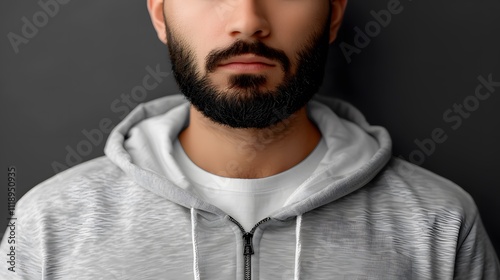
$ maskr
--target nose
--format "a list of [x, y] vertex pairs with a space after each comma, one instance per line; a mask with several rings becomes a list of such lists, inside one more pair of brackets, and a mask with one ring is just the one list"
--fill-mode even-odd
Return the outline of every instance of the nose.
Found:
[[226, 32], [234, 38], [243, 40], [260, 39], [264, 38], [270, 35], [270, 26], [266, 16], [266, 13], [263, 2], [269, 0], [228, 0], [229, 9], [227, 15], [228, 15], [226, 27]]

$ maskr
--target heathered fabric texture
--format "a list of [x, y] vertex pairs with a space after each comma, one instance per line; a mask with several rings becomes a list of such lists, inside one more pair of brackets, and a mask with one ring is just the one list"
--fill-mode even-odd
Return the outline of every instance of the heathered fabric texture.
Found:
[[[378, 141], [379, 149], [365, 165], [342, 178], [328, 176], [336, 166], [332, 157], [301, 186], [302, 190], [289, 204], [271, 215], [271, 219], [257, 228], [253, 237], [252, 279], [499, 279], [500, 264], [482, 224], [474, 200], [463, 190], [451, 182], [419, 167], [392, 157], [390, 137], [384, 128], [369, 125], [355, 108], [338, 100], [317, 96], [315, 100], [327, 105], [340, 117], [355, 123]], [[243, 279], [243, 245], [241, 230], [221, 210], [194, 196], [180, 178], [171, 177], [179, 173], [174, 164], [170, 175], [162, 176], [133, 164], [123, 145], [128, 131], [141, 120], [161, 114], [186, 101], [180, 94], [159, 99], [136, 108], [111, 134], [106, 147], [105, 156], [74, 167], [40, 184], [24, 196], [17, 205], [16, 273], [8, 271], [6, 261], [0, 271], [0, 279], [232, 279]], [[0, 254], [6, 259], [9, 245], [4, 237], [0, 249]]]

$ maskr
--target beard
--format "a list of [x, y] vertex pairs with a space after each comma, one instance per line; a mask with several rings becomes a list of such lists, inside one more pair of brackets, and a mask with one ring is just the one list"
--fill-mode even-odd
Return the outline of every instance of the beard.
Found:
[[[319, 89], [323, 81], [324, 74], [329, 45], [329, 29], [330, 15], [327, 22], [322, 28], [311, 36], [296, 55], [296, 70], [292, 73], [290, 60], [283, 51], [269, 47], [260, 41], [252, 42], [237, 41], [226, 49], [212, 51], [206, 58], [204, 67], [206, 74], [201, 74], [197, 67], [195, 60], [195, 55], [191, 48], [167, 27], [168, 47], [174, 76], [180, 89], [192, 105], [206, 117], [216, 123], [233, 128], [254, 128], [263, 129], [280, 123], [305, 106]], [[267, 82], [266, 75], [250, 74], [235, 74], [228, 77], [229, 87], [225, 90], [220, 90], [210, 82], [210, 73], [214, 71], [220, 62], [231, 57], [244, 54], [253, 54], [279, 62], [284, 73], [283, 81], [273, 90], [261, 89]]]

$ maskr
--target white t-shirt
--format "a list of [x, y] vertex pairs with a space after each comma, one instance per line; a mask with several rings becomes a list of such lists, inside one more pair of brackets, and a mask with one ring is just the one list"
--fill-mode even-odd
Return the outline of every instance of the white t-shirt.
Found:
[[254, 225], [276, 210], [282, 207], [289, 196], [312, 174], [327, 151], [327, 147], [325, 142], [322, 137], [315, 149], [303, 160], [298, 164], [291, 168], [278, 174], [263, 178], [251, 179], [228, 178], [215, 175], [204, 170], [191, 161], [185, 152], [179, 140], [175, 141], [173, 148], [173, 155], [181, 169], [192, 183], [193, 189], [200, 197], [224, 211], [235, 219], [244, 227], [246, 231], [250, 231]]

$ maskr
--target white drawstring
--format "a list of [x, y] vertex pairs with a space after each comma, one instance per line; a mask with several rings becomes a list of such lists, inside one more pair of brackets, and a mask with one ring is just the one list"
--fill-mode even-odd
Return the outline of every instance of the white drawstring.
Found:
[[197, 239], [196, 226], [197, 228], [197, 221], [196, 217], [195, 210], [194, 208], [191, 208], [191, 218], [192, 234], [193, 254], [193, 265], [194, 279], [196, 280], [200, 280], [200, 275], [198, 261], [198, 249], [196, 241]]
[[295, 263], [294, 280], [299, 280], [300, 278], [300, 274], [301, 260], [300, 258], [301, 254], [302, 240], [301, 233], [302, 215], [298, 215], [296, 221], [296, 246], [295, 259]]

